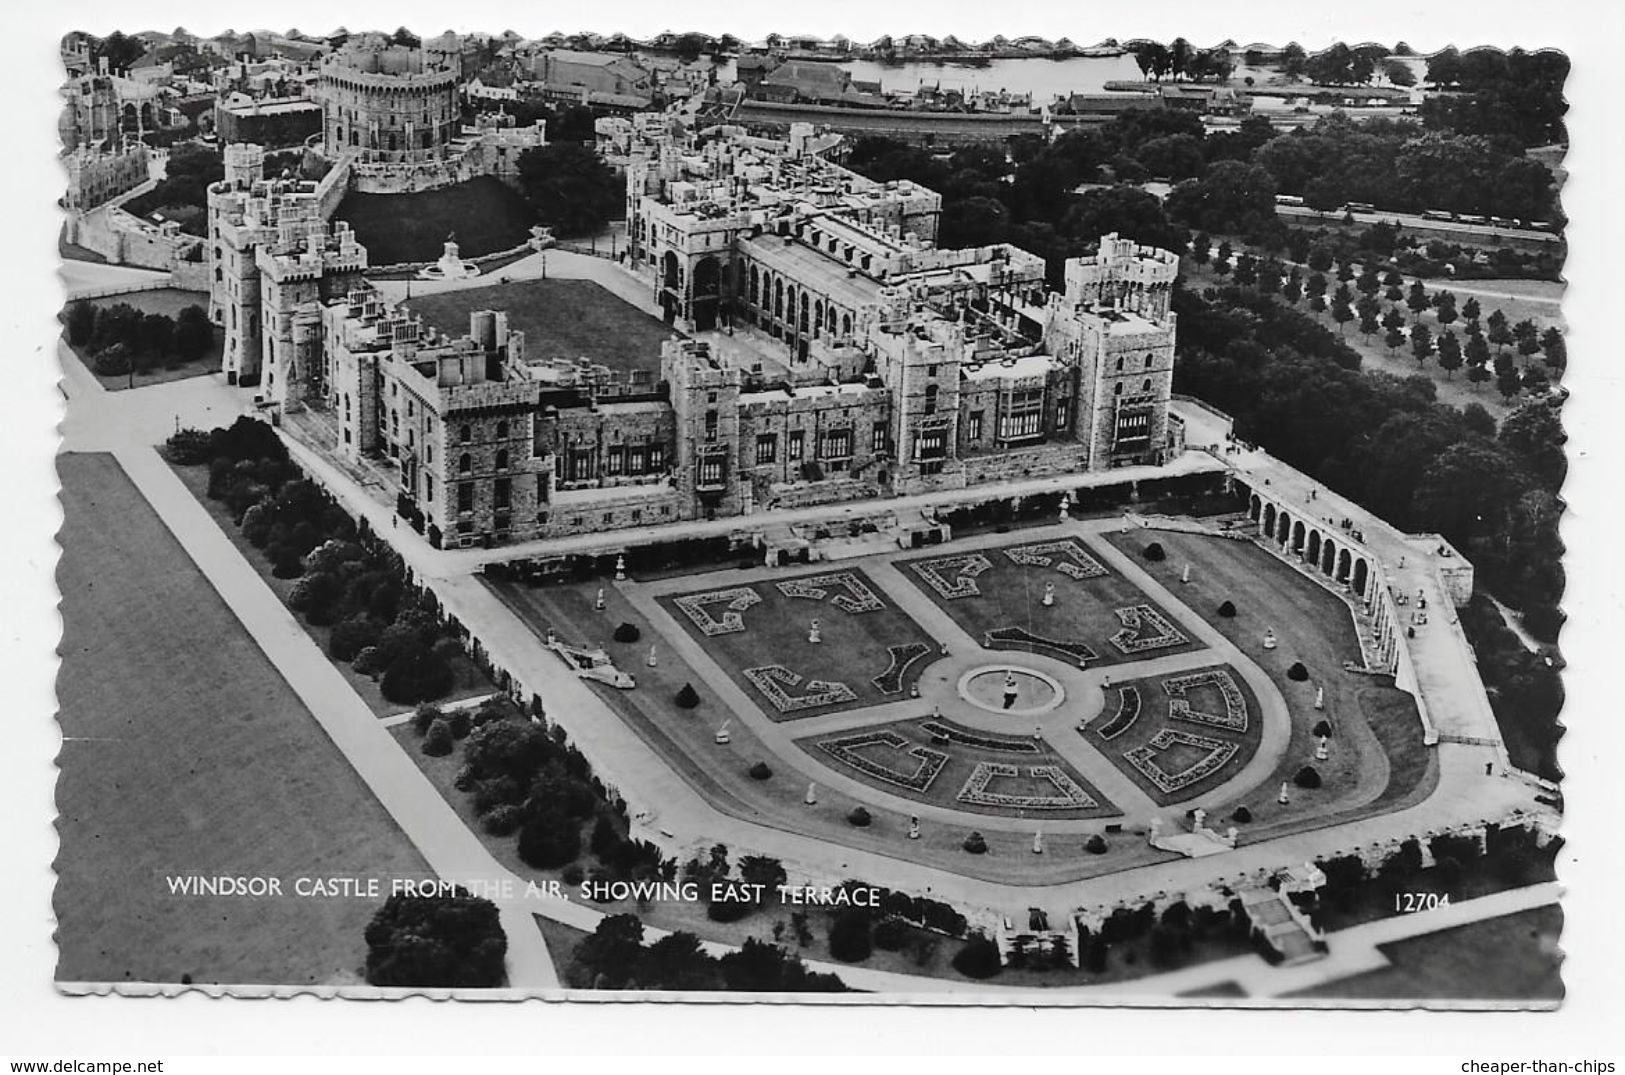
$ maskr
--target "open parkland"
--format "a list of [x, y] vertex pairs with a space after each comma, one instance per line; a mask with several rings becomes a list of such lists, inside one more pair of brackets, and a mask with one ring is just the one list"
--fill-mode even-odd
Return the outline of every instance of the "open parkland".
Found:
[[[976, 502], [1010, 502], [1010, 517], [919, 548], [872, 543], [841, 558], [769, 567], [745, 552], [723, 563], [642, 572], [622, 559], [638, 547], [793, 524], [839, 530], [856, 509], [837, 505], [541, 541], [500, 549], [438, 550], [396, 522], [381, 489], [282, 429], [293, 460], [352, 515], [389, 540], [415, 578], [464, 629], [492, 679], [459, 684], [470, 705], [492, 691], [539, 700], [630, 817], [632, 835], [681, 860], [715, 844], [781, 861], [792, 886], [831, 887], [853, 879], [948, 903], [979, 928], [1001, 934], [1032, 913], [1098, 922], [1115, 908], [1256, 890], [1318, 859], [1361, 854], [1375, 863], [1403, 841], [1509, 825], [1554, 828], [1551, 787], [1511, 765], [1452, 611], [1450, 554], [1432, 538], [1406, 536], [1230, 436], [1222, 415], [1179, 402], [1192, 447], [1167, 472], [1203, 492], [1201, 518], [1163, 512], [1156, 471], [1068, 475], [910, 497], [895, 507], [940, 514]], [[157, 447], [177, 428], [227, 426], [247, 401], [215, 375], [110, 393], [66, 347], [64, 619], [61, 919], [63, 983], [176, 980], [202, 966], [213, 982], [356, 983], [360, 933], [373, 906], [350, 902], [234, 903], [206, 929], [207, 907], [163, 895], [158, 874], [195, 870], [445, 877], [559, 887], [480, 827], [447, 759], [423, 756], [409, 727], [282, 605], [285, 594], [184, 470], [166, 464]], [[1093, 989], [1164, 996], [1244, 980], [1246, 996], [1275, 996], [1377, 969], [1359, 928], [1323, 937], [1320, 962], [1277, 969], [1250, 955]], [[560, 986], [557, 949], [617, 907], [575, 898], [500, 900], [511, 987], [540, 992]], [[829, 967], [855, 988], [901, 993], [1039, 984], [1016, 974], [985, 985], [896, 963]], [[702, 906], [630, 904], [659, 932], [690, 928], [713, 946], [737, 945], [762, 923], [707, 923]], [[630, 690], [583, 678], [549, 643], [599, 650], [636, 681]], [[564, 558], [596, 566], [546, 583], [514, 567]], [[105, 740], [143, 744], [94, 763], [95, 781], [76, 762]], [[1471, 929], [1471, 900], [1462, 911], [1410, 921]], [[124, 557], [123, 569], [89, 576], [84, 558]], [[141, 958], [182, 935], [193, 944], [154, 964]], [[276, 925], [247, 934], [231, 916], [247, 911]], [[93, 904], [112, 885], [128, 894], [114, 913]], [[158, 835], [139, 840], [106, 827], [108, 817]], [[553, 273], [571, 273], [572, 256], [552, 251]], [[602, 263], [581, 257], [580, 276], [603, 274]]]

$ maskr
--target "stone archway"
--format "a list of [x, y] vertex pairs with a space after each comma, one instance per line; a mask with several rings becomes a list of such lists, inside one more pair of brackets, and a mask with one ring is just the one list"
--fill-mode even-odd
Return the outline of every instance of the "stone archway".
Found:
[[1273, 503], [1264, 502], [1262, 506], [1262, 531], [1266, 536], [1274, 537], [1277, 518], [1276, 508]]
[[1281, 511], [1278, 517], [1277, 531], [1275, 536], [1277, 543], [1283, 547], [1287, 546], [1290, 540], [1292, 524], [1291, 516], [1286, 511]]
[[1322, 556], [1317, 564], [1322, 573], [1329, 577], [1333, 575], [1337, 548], [1334, 543], [1329, 540], [1324, 545]]
[[1366, 596], [1369, 579], [1368, 561], [1362, 557], [1355, 561], [1352, 584], [1355, 593], [1362, 597]]
[[1305, 548], [1306, 558], [1309, 562], [1315, 563], [1319, 562], [1322, 545], [1321, 533], [1317, 530], [1311, 530], [1308, 535]]
[[1338, 553], [1336, 579], [1339, 583], [1349, 581], [1352, 565], [1352, 557], [1348, 549], [1342, 549]]
[[707, 331], [716, 328], [721, 290], [721, 266], [715, 257], [708, 256], [701, 259], [694, 267], [692, 279], [693, 294], [692, 299], [693, 319], [696, 330]]
[[1249, 495], [1249, 501], [1248, 514], [1250, 519], [1255, 522], [1260, 521], [1263, 510], [1263, 503], [1260, 497], [1255, 493]]
[[1305, 541], [1306, 527], [1302, 521], [1298, 520], [1293, 525], [1291, 533], [1291, 547], [1293, 551], [1301, 553], [1304, 547]]

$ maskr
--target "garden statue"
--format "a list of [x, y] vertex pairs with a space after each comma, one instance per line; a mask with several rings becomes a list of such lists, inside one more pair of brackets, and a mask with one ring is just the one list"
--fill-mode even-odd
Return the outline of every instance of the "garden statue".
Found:
[[615, 581], [626, 581], [626, 561], [624, 553], [617, 556], [615, 568]]
[[815, 618], [810, 621], [809, 633], [807, 641], [812, 644], [817, 644], [821, 643], [821, 629], [819, 620]]
[[723, 745], [728, 744], [731, 740], [731, 734], [729, 730], [730, 721], [726, 720], [719, 727], [714, 735], [714, 740], [716, 744]]
[[1267, 629], [1263, 639], [1263, 648], [1267, 650], [1273, 650], [1277, 645], [1277, 639], [1272, 627]]
[[651, 645], [647, 659], [647, 665], [652, 668], [657, 666], [657, 654], [655, 645]]
[[1321, 736], [1318, 740], [1314, 756], [1316, 760], [1323, 761], [1327, 760], [1329, 756], [1329, 741], [1327, 737]]
[[920, 839], [920, 828], [918, 816], [910, 816], [910, 827], [907, 835], [907, 839], [916, 840]]
[[1319, 686], [1317, 690], [1314, 706], [1315, 710], [1323, 710], [1325, 706], [1324, 686]]
[[1032, 847], [1033, 854], [1043, 854], [1042, 838], [1041, 831], [1035, 831]]
[[1288, 782], [1284, 781], [1281, 784], [1277, 799], [1278, 804], [1285, 805], [1290, 802], [1290, 798], [1288, 786]]
[[1191, 580], [1191, 566], [1188, 561], [1184, 566], [1181, 577], [1181, 582], [1185, 584], [1189, 584]]
[[1044, 607], [1052, 607], [1055, 602], [1055, 585], [1051, 582], [1046, 582], [1041, 602]]
[[804, 802], [805, 804], [810, 805], [816, 804], [817, 800], [816, 793], [816, 782], [809, 782]]
[[606, 603], [605, 592], [603, 588], [599, 587], [596, 592], [594, 609], [601, 611], [606, 608]]

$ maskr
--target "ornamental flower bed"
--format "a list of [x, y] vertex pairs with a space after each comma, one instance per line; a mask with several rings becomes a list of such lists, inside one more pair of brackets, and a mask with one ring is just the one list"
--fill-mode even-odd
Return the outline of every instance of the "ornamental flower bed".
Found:
[[[923, 793], [928, 790], [949, 760], [949, 756], [923, 746], [911, 745], [907, 739], [895, 732], [881, 730], [817, 741], [816, 745], [825, 752], [845, 764], [875, 778], [911, 791]], [[859, 753], [860, 749], [874, 746], [885, 746], [902, 752], [921, 761], [918, 769], [912, 774], [902, 773]]]
[[1127, 686], [1120, 689], [1118, 710], [1111, 720], [1097, 731], [1101, 738], [1109, 740], [1123, 733], [1135, 722], [1141, 711], [1141, 698], [1137, 687]]

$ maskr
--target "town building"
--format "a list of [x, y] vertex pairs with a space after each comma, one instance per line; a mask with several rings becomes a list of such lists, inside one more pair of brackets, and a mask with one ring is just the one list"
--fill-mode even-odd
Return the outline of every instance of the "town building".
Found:
[[103, 149], [86, 143], [62, 156], [68, 179], [65, 207], [78, 212], [91, 210], [147, 182], [150, 174], [147, 146], [137, 142], [117, 149]]

